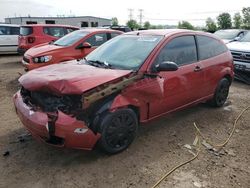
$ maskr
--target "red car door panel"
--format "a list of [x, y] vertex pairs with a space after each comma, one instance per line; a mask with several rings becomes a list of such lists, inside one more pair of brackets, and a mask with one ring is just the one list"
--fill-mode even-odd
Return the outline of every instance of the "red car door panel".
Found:
[[175, 71], [169, 71], [159, 72], [158, 74], [163, 80], [163, 97], [150, 103], [149, 115], [151, 119], [152, 118], [160, 114], [168, 112], [180, 107], [184, 106], [197, 100], [202, 97], [203, 89], [202, 85], [204, 81], [204, 72], [201, 65], [197, 59], [197, 50], [194, 36], [190, 35], [191, 36], [184, 36], [175, 38], [169, 42], [161, 49], [152, 66], [153, 66], [162, 62], [167, 61], [175, 62], [179, 67], [179, 69]]
[[178, 71], [168, 72], [160, 72], [159, 75], [163, 80], [163, 98], [159, 98], [155, 101], [150, 103], [150, 117], [153, 117], [163, 113], [169, 112], [186, 104], [188, 104], [202, 97], [201, 87], [203, 83], [204, 73], [202, 70], [197, 72], [193, 70], [198, 66], [198, 63], [194, 63], [179, 67]]

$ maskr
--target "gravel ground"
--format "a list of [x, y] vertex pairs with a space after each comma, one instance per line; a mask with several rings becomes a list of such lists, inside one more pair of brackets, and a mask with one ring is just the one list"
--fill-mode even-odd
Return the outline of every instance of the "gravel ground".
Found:
[[[0, 187], [56, 187], [60, 188], [67, 187], [99, 187], [104, 188], [119, 187], [123, 188], [128, 187], [138, 187], [149, 188], [163, 175], [173, 167], [193, 157], [193, 156], [184, 145], [187, 144], [191, 145], [195, 137], [195, 131], [193, 127], [193, 122], [196, 122], [202, 132], [211, 140], [216, 143], [220, 143], [228, 137], [234, 120], [241, 110], [250, 105], [250, 86], [235, 81], [232, 85], [227, 103], [221, 108], [212, 108], [202, 104], [164, 117], [146, 124], [140, 127], [139, 134], [137, 138], [131, 146], [125, 151], [116, 155], [109, 156], [96, 149], [90, 152], [66, 149], [60, 149], [39, 143], [32, 139], [32, 138], [22, 143], [16, 142], [18, 136], [26, 132], [16, 115], [13, 107], [12, 96], [19, 88], [18, 81], [19, 73], [24, 73], [23, 69], [20, 63], [21, 56], [0, 56], [0, 150], [2, 155], [6, 150], [11, 153], [7, 156], [0, 155]], [[202, 147], [200, 155], [192, 162], [178, 169], [159, 185], [159, 187], [182, 188], [204, 187], [219, 188], [223, 188], [239, 187], [246, 188], [250, 187], [250, 110], [243, 115], [239, 122], [235, 133], [229, 142], [219, 155], [209, 151]]]

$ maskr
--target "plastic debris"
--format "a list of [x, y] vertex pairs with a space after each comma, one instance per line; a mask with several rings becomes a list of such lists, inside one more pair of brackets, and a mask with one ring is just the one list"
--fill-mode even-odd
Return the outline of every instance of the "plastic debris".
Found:
[[189, 144], [185, 144], [184, 147], [190, 150], [192, 150], [192, 148]]

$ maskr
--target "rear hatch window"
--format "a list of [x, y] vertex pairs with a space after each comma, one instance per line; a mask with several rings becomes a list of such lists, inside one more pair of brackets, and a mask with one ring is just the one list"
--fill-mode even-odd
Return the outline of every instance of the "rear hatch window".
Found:
[[22, 36], [26, 36], [32, 34], [33, 32], [33, 28], [31, 27], [21, 27], [20, 31], [20, 35]]

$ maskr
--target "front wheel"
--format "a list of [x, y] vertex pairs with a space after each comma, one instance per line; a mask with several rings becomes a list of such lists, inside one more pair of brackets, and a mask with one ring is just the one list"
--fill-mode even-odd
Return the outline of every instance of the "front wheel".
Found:
[[109, 112], [105, 113], [102, 117], [100, 128], [101, 137], [99, 141], [99, 144], [104, 151], [112, 154], [117, 153], [127, 148], [132, 142], [135, 138], [137, 133], [138, 125], [138, 121], [137, 117], [135, 113], [132, 109], [118, 109], [117, 111], [113, 112]]
[[227, 99], [229, 92], [230, 83], [228, 79], [224, 78], [220, 80], [215, 91], [213, 98], [211, 101], [209, 101], [210, 104], [215, 107], [219, 107], [223, 106]]

